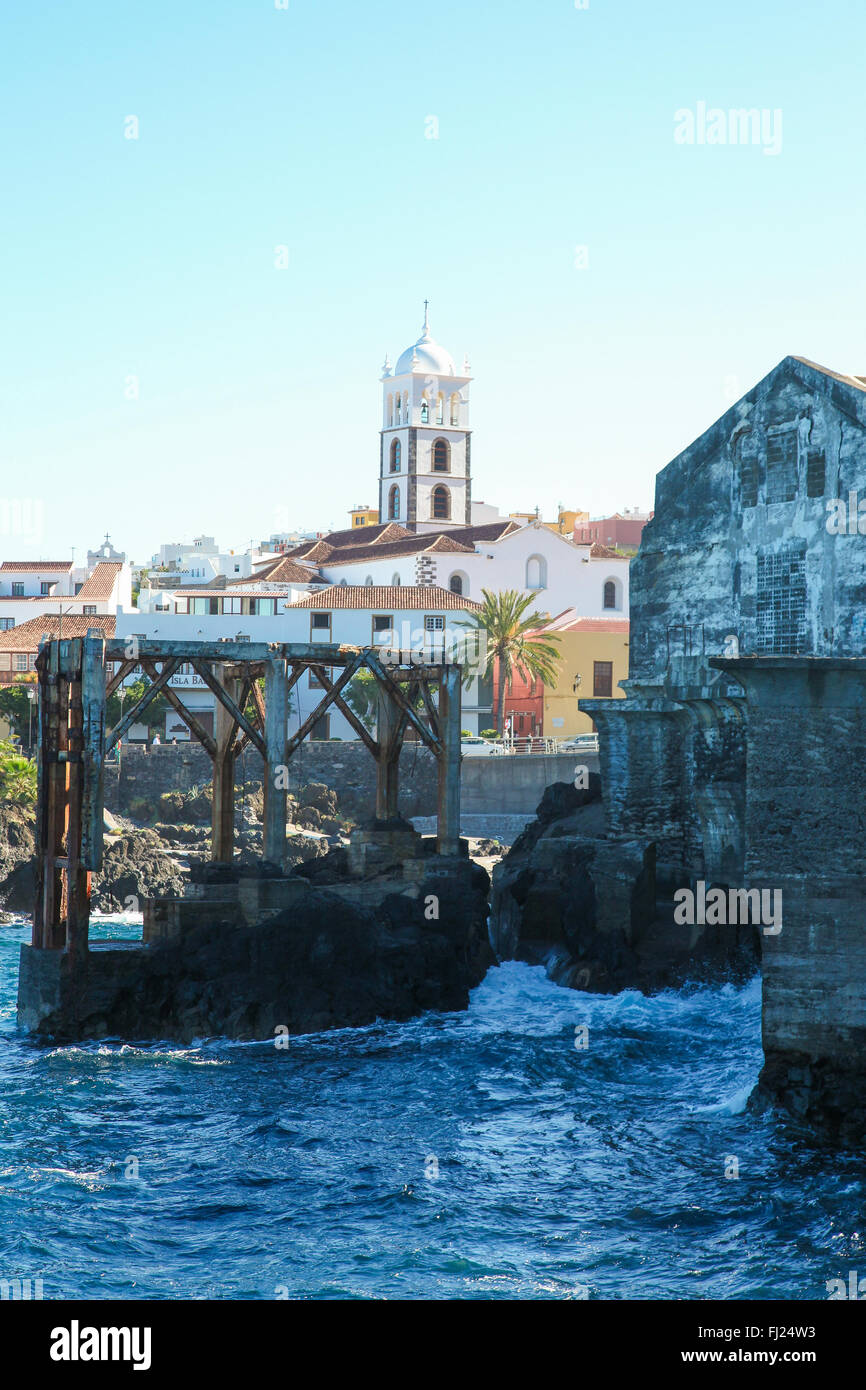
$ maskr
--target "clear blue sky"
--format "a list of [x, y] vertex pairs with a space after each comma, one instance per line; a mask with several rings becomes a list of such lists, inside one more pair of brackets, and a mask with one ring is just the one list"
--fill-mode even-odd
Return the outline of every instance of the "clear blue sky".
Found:
[[[117, 544], [142, 561], [163, 541], [211, 532], [228, 547], [285, 527], [343, 526], [351, 504], [376, 501], [381, 362], [416, 338], [426, 295], [434, 333], [458, 358], [471, 357], [474, 495], [509, 510], [565, 504], [598, 512], [652, 501], [654, 473], [784, 355], [798, 352], [838, 370], [866, 373], [863, 243], [866, 6], [859, 0], [800, 5], [781, 0], [593, 0], [581, 11], [569, 0], [441, 0], [437, 5], [305, 0], [148, 0], [148, 4], [50, 2], [5, 7], [1, 25], [3, 331], [0, 349], [0, 499], [30, 497], [43, 503], [46, 531], [38, 543], [0, 533], [0, 555], [79, 554], [108, 528]], [[673, 113], [698, 104], [783, 110], [783, 145], [775, 158], [752, 146], [677, 145]], [[276, 246], [289, 246], [289, 269], [274, 268]], [[139, 140], [124, 139], [124, 119], [139, 118]], [[141, 382], [138, 401], [123, 398], [130, 374]], [[575, 269], [575, 246], [588, 246], [589, 268]], [[439, 118], [439, 140], [424, 138], [429, 115]]]

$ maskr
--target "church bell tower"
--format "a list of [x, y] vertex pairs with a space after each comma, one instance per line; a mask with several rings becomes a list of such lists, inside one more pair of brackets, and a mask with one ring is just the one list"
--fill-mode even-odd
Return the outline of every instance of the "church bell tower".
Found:
[[462, 373], [457, 372], [451, 355], [431, 337], [429, 324], [427, 300], [421, 337], [401, 354], [392, 370], [387, 356], [382, 370], [383, 414], [380, 438], [379, 522], [396, 521], [417, 532], [437, 532], [471, 524], [471, 491], [469, 405], [469, 363], [465, 358]]

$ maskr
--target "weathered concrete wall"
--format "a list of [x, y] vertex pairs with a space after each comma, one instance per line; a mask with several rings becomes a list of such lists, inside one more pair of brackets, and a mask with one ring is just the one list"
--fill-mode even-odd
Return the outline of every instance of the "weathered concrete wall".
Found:
[[781, 1097], [796, 1114], [825, 1123], [842, 1133], [866, 1133], [866, 831], [862, 811], [862, 770], [866, 765], [866, 659], [853, 663], [805, 663], [779, 658], [777, 670], [767, 669], [768, 662], [738, 664], [748, 691], [749, 746], [746, 823], [747, 839], [746, 879], [749, 885], [777, 889], [782, 893], [782, 930], [763, 937], [764, 1002], [762, 1024], [765, 1063], [760, 1084], [765, 1092]]
[[558, 754], [506, 755], [494, 757], [464, 757], [461, 767], [461, 813], [466, 815], [496, 813], [513, 814], [534, 812], [547, 787], [556, 782], [573, 782], [577, 765], [587, 766], [590, 771], [598, 771], [598, 754]]
[[835, 1123], [844, 1111], [866, 1124], [866, 1108], [852, 1098], [866, 1083], [861, 1047], [866, 1031], [866, 955], [862, 946], [866, 900], [860, 799], [851, 772], [863, 755], [865, 712], [856, 662], [866, 650], [866, 540], [859, 529], [859, 496], [866, 493], [866, 384], [788, 357], [657, 476], [655, 511], [632, 566], [630, 678], [625, 701], [580, 701], [599, 725], [604, 799], [610, 833], [622, 840], [652, 836], [667, 885], [763, 886], [783, 890], [785, 921], [781, 937], [761, 935], [767, 964], [764, 988], [765, 1088], [798, 1112]]

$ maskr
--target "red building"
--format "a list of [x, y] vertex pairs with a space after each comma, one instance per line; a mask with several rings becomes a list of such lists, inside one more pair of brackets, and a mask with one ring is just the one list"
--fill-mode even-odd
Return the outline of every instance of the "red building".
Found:
[[[510, 687], [507, 683], [504, 694], [505, 733], [517, 738], [523, 738], [542, 735], [544, 711], [544, 687], [541, 679], [515, 670]], [[499, 660], [494, 663], [493, 706], [493, 726], [498, 727]]]
[[641, 513], [634, 511], [623, 514], [617, 513], [609, 517], [590, 521], [579, 521], [574, 524], [573, 539], [576, 544], [598, 543], [613, 547], [638, 548], [643, 528], [654, 513]]

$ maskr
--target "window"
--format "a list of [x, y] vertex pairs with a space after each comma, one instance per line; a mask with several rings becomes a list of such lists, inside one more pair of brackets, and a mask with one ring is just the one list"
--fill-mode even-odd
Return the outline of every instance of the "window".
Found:
[[373, 587], [374, 583], [373, 576], [368, 574], [365, 579], [365, 587]]
[[447, 441], [443, 439], [438, 439], [434, 442], [433, 449], [433, 471], [450, 471], [450, 447]]
[[612, 684], [613, 662], [593, 661], [593, 695], [597, 697], [612, 697]]
[[422, 397], [421, 410], [421, 424], [427, 424], [429, 421], [429, 407], [426, 395]]
[[788, 430], [784, 432], [769, 436], [767, 440], [767, 503], [792, 501], [796, 498], [798, 481], [798, 435], [796, 430]]
[[614, 580], [609, 580], [604, 583], [603, 590], [603, 605], [604, 609], [617, 609], [617, 597], [616, 584]]
[[394, 422], [394, 401], [393, 397], [390, 393], [387, 398], [387, 421], [389, 425], [393, 426]]
[[393, 587], [401, 587], [401, 577], [399, 573], [395, 572], [392, 576], [392, 580], [391, 582]]
[[453, 574], [449, 580], [449, 587], [450, 591], [461, 596], [463, 593], [463, 582], [462, 577], [458, 574]]
[[397, 472], [401, 470], [401, 442], [397, 439], [393, 439], [390, 450], [390, 472]]
[[809, 498], [823, 497], [825, 491], [826, 457], [823, 449], [809, 450], [807, 461], [807, 494]]
[[424, 624], [425, 632], [435, 632], [444, 631], [444, 627], [445, 623], [444, 616], [440, 615], [425, 615]]
[[446, 487], [440, 485], [433, 488], [432, 499], [432, 509], [431, 514], [433, 519], [449, 519], [450, 515], [450, 494]]
[[806, 651], [806, 596], [805, 549], [801, 546], [757, 556], [756, 645], [760, 653], [783, 655], [796, 655]]
[[346, 577], [340, 579], [339, 584], [340, 587], [348, 587]]
[[526, 588], [532, 590], [545, 588], [547, 584], [547, 566], [545, 558], [539, 555], [534, 555], [527, 558], [526, 569]]
[[12, 597], [24, 597], [24, 589], [25, 587], [23, 582], [12, 582]]
[[436, 424], [441, 426], [444, 422], [444, 395], [440, 392], [437, 397], [436, 416]]
[[393, 624], [393, 615], [373, 615], [372, 620], [372, 644], [376, 646], [392, 646], [394, 641]]
[[[308, 684], [310, 689], [327, 689], [326, 685], [321, 681], [314, 670], [310, 667]], [[332, 681], [332, 675], [331, 668], [322, 668], [328, 681]]]
[[223, 599], [223, 613], [239, 615], [243, 613], [243, 599], [240, 597], [228, 597]]
[[394, 423], [398, 426], [401, 422], [401, 399], [399, 393], [395, 399], [395, 404]]
[[452, 426], [459, 425], [459, 417], [460, 399], [459, 394], [455, 393], [451, 395], [450, 410], [450, 422]]
[[11, 630], [14, 626], [15, 622], [15, 618], [0, 618], [0, 631]]
[[398, 485], [392, 485], [389, 491], [388, 498], [388, 509], [387, 514], [389, 520], [395, 520], [399, 518], [400, 510], [400, 491]]
[[26, 653], [15, 653], [15, 670], [20, 671], [26, 671], [28, 668], [28, 657]]
[[326, 714], [320, 717], [313, 726], [310, 732], [310, 738], [316, 740], [328, 740], [330, 737], [330, 716]]
[[175, 614], [187, 614], [189, 611], [189, 601], [186, 597], [175, 599]]
[[85, 604], [82, 611], [84, 616], [91, 616], [96, 615], [97, 609], [97, 605], [87, 605]]
[[41, 581], [40, 590], [41, 595], [46, 596], [50, 595], [52, 591], [53, 585], [53, 581]]
[[329, 640], [331, 627], [331, 614], [328, 612], [313, 612], [311, 615], [311, 634], [314, 640]]

